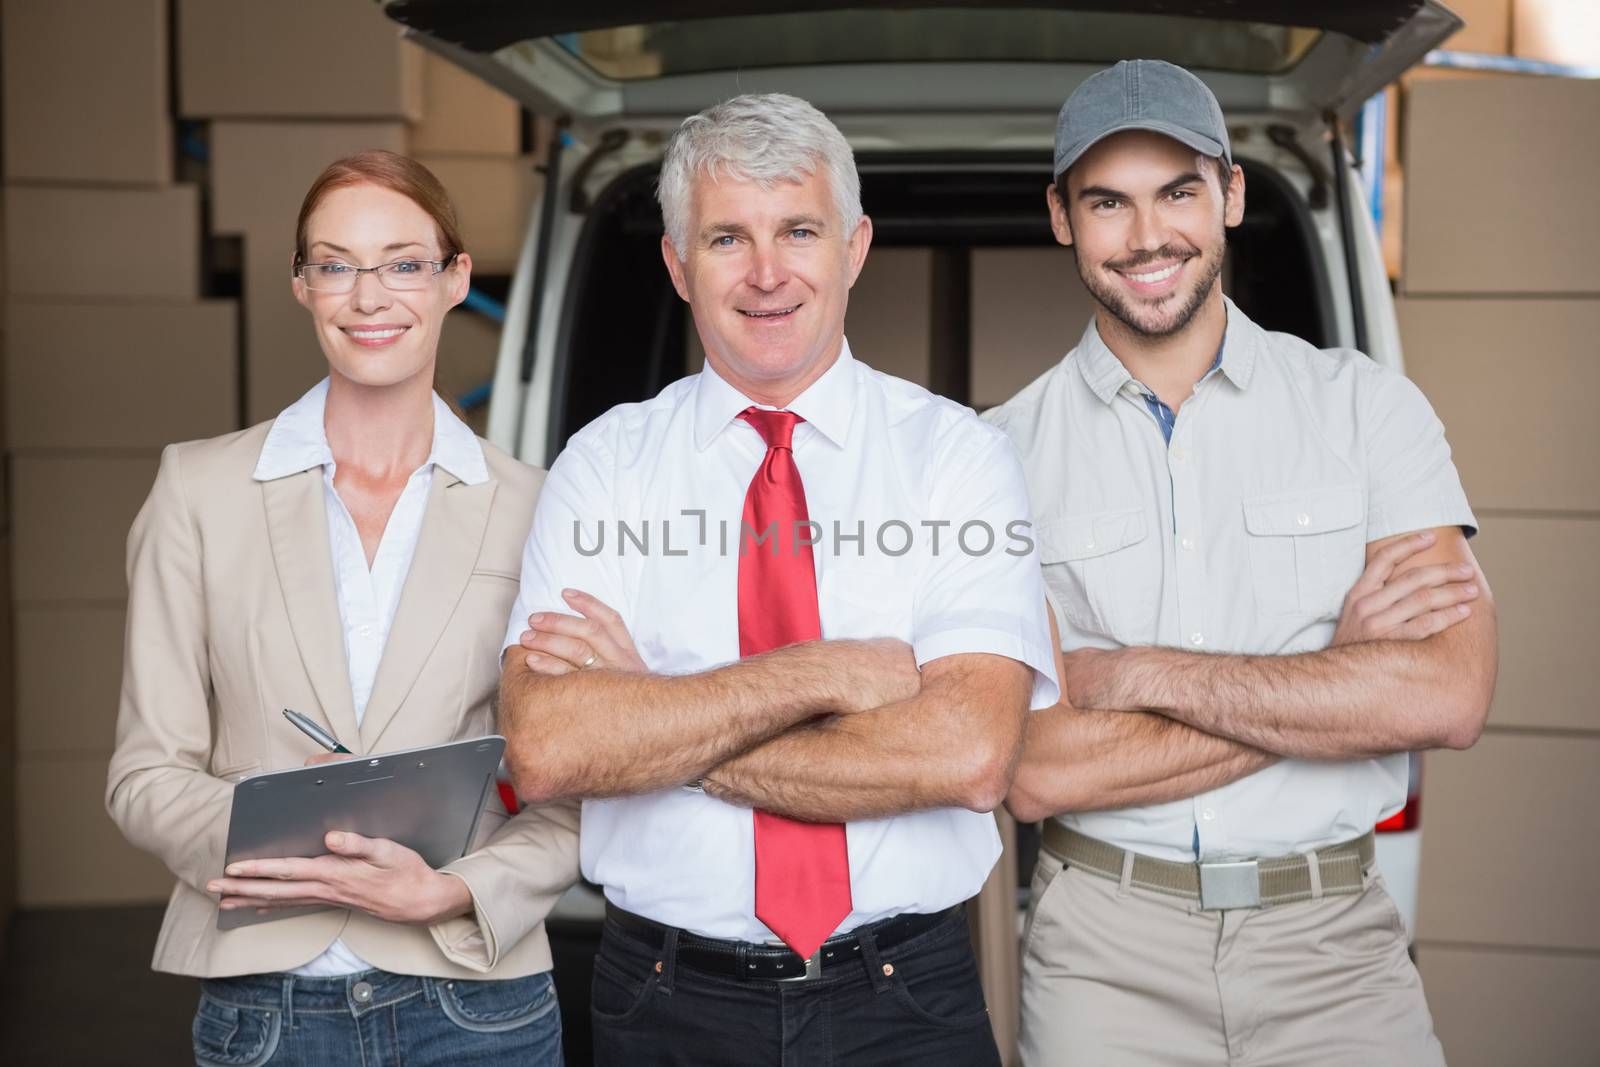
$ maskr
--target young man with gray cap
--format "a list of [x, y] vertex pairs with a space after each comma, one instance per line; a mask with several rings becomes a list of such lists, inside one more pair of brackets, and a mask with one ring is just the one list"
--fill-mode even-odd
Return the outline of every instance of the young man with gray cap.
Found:
[[1244, 185], [1216, 99], [1196, 76], [1164, 62], [1128, 61], [1090, 77], [1060, 111], [1049, 209], [1056, 239], [1072, 249], [1097, 313], [1066, 359], [987, 417], [1007, 432], [1023, 458], [1060, 649], [1061, 704], [1030, 716], [1024, 757], [1007, 804], [1021, 820], [1046, 820], [1024, 959], [1023, 1048], [1027, 1064], [1425, 1064], [1443, 1062], [1400, 918], [1374, 867], [1372, 827], [1404, 804], [1410, 750], [1472, 745], [1486, 716], [1497, 663], [1493, 602], [1465, 539], [1476, 529], [1437, 417], [1412, 383], [1351, 350], [1325, 350], [1254, 325], [1221, 291], [1226, 229], [1243, 219]]

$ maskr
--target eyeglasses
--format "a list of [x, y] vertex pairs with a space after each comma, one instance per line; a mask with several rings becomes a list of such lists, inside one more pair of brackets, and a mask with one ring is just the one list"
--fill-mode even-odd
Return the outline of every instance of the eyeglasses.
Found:
[[296, 268], [295, 274], [301, 278], [308, 289], [320, 292], [345, 293], [353, 291], [361, 274], [373, 272], [384, 287], [392, 291], [412, 291], [427, 288], [434, 276], [447, 268], [456, 258], [457, 252], [442, 260], [402, 259], [372, 267], [359, 267], [337, 262], [306, 263]]

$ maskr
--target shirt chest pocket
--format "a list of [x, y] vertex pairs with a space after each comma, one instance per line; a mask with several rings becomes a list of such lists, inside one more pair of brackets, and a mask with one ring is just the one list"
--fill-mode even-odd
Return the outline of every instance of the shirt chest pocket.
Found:
[[1242, 502], [1253, 588], [1258, 609], [1264, 616], [1301, 615], [1336, 618], [1346, 593], [1360, 575], [1365, 563], [1365, 511], [1363, 493], [1355, 486], [1249, 498]]
[[1159, 540], [1151, 536], [1150, 519], [1143, 508], [1122, 508], [1070, 515], [1039, 527], [1037, 537], [1044, 579], [1052, 597], [1074, 628], [1125, 644], [1147, 644], [1153, 640], [1160, 598], [1161, 564]]

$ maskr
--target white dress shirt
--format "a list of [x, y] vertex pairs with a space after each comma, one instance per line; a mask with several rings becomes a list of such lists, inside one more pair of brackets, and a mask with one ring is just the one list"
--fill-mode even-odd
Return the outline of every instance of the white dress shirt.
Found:
[[[918, 664], [958, 653], [993, 653], [1020, 661], [1034, 670], [1033, 708], [1050, 706], [1057, 698], [1042, 581], [1031, 541], [1008, 537], [1008, 526], [1031, 518], [1021, 472], [1006, 438], [959, 405], [854, 361], [846, 344], [837, 362], [787, 408], [802, 417], [792, 446], [819, 541], [813, 549], [823, 639], [895, 636], [912, 644]], [[751, 402], [708, 366], [648, 401], [616, 407], [577, 433], [549, 470], [525, 551], [520, 594], [508, 624], [506, 647], [516, 645], [532, 611], [571, 612], [559, 594], [567, 586], [591, 593], [620, 611], [646, 665], [658, 673], [696, 673], [739, 659], [737, 592], [740, 524], [747, 488], [767, 449], [760, 434], [738, 416]], [[645, 795], [584, 801], [580, 845], [583, 871], [621, 908], [704, 935], [762, 943], [774, 936], [755, 916], [752, 812], [695, 791], [675, 788]], [[840, 931], [901, 912], [935, 912], [976, 895], [1001, 850], [993, 816], [964, 810], [939, 809], [847, 824], [853, 909]], [[994, 532], [994, 544], [986, 548], [982, 523]]]
[[[1352, 350], [1318, 350], [1296, 337], [1261, 330], [1230, 302], [1219, 371], [1206, 376], [1179, 409], [1169, 446], [1139, 384], [1102, 341], [1093, 320], [1066, 359], [984, 418], [1005, 430], [1021, 455], [1037, 520], [1040, 554], [1065, 649], [1157, 646], [1240, 654], [1288, 654], [1325, 649], [1334, 633], [1344, 596], [1364, 569], [1366, 544], [1396, 534], [1454, 524], [1474, 533], [1476, 526], [1437, 417], [1413, 383]], [[1409, 773], [1406, 755], [1341, 762], [1285, 760], [1229, 785], [1172, 803], [1061, 816], [1066, 825], [1129, 850], [1176, 861], [1211, 860], [1293, 854], [1358, 837], [1403, 806]]]
[[[435, 393], [433, 397], [433, 444], [428, 458], [409, 478], [388, 520], [370, 568], [354, 520], [334, 487], [336, 464], [325, 434], [324, 415], [329, 380], [325, 379], [278, 415], [265, 441], [254, 475], [257, 480], [270, 480], [320, 466], [324, 475], [324, 496], [337, 601], [344, 635], [347, 665], [357, 726], [361, 723], [420, 534], [434, 466], [441, 465], [468, 485], [487, 481], [488, 471], [480, 443], [472, 432]], [[341, 976], [373, 968], [337, 939], [325, 953], [291, 973], [312, 977]]]

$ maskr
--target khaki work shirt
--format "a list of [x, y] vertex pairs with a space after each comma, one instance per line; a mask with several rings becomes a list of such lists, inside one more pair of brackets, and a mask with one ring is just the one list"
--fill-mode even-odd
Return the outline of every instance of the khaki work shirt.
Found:
[[[1452, 524], [1477, 531], [1438, 418], [1415, 384], [1354, 350], [1319, 350], [1291, 335], [1263, 331], [1230, 302], [1220, 365], [1181, 407], [1168, 444], [1139, 384], [1104, 344], [1092, 320], [1074, 351], [1012, 399], [984, 416], [1009, 435], [1023, 460], [1045, 580], [1065, 649], [1159, 646], [1235, 654], [1290, 654], [1323, 649], [1332, 639], [1344, 596], [1364, 569], [1366, 544], [1396, 534]], [[1124, 848], [1176, 861], [1240, 858], [1301, 852], [1357, 837], [1404, 806], [1409, 759], [1397, 755], [1344, 762], [1285, 760], [1222, 788], [1171, 803], [1059, 817], [1066, 825]]]

